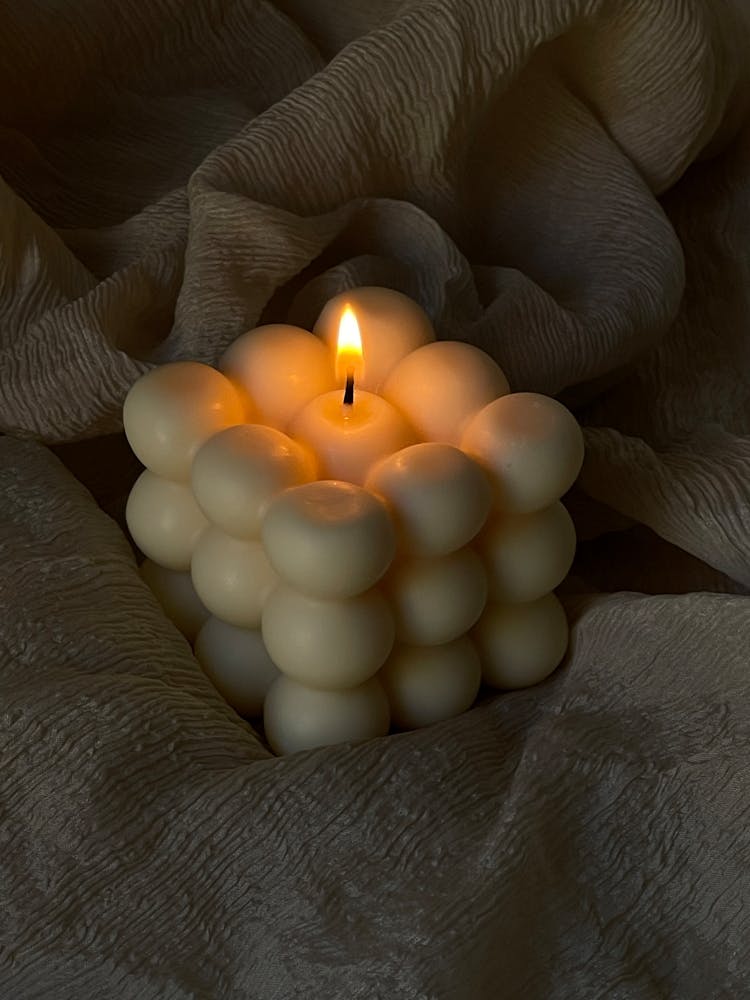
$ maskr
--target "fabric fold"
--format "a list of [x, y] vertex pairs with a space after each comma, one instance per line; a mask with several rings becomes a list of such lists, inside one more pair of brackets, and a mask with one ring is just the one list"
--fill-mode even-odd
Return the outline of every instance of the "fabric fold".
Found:
[[[750, 400], [748, 362], [750, 184], [748, 14], [742, 0], [552, 0], [544, 4], [496, 0], [353, 0], [219, 0], [33, 2], [0, 11], [0, 545], [0, 995], [20, 999], [309, 998], [701, 999], [750, 995], [747, 669], [750, 644]], [[513, 389], [560, 394], [586, 428], [587, 460], [569, 503], [581, 540], [575, 569], [561, 592], [573, 630], [566, 662], [546, 683], [521, 693], [485, 693], [473, 711], [430, 729], [275, 759], [255, 728], [225, 705], [141, 579], [124, 528], [124, 501], [139, 469], [122, 435], [121, 404], [134, 380], [152, 365], [187, 357], [214, 364], [233, 339], [258, 322], [312, 324], [328, 297], [358, 284], [383, 284], [411, 294], [429, 313], [439, 335], [483, 347], [506, 369]]]

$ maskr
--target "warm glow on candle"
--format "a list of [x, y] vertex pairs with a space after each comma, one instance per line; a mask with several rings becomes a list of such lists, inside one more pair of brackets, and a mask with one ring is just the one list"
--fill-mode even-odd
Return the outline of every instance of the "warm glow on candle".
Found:
[[341, 316], [339, 327], [336, 360], [336, 376], [338, 381], [343, 382], [352, 377], [361, 378], [363, 373], [363, 356], [361, 336], [355, 313], [350, 305], [346, 305]]

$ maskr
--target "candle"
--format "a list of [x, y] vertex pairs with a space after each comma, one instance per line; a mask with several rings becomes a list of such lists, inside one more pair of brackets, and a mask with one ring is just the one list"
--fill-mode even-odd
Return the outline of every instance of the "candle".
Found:
[[357, 317], [366, 364], [358, 377], [359, 388], [378, 393], [396, 364], [419, 347], [436, 340], [431, 322], [419, 305], [405, 295], [387, 288], [364, 286], [338, 294], [326, 304], [314, 326], [314, 333], [323, 339], [332, 353], [336, 351], [340, 329], [341, 318], [348, 307]]
[[546, 508], [529, 514], [497, 514], [482, 533], [477, 548], [483, 553], [488, 574], [490, 599], [504, 603], [515, 603], [532, 601], [555, 589], [563, 580], [569, 571], [575, 554], [576, 536], [572, 520], [565, 507], [559, 501]]
[[385, 586], [394, 609], [397, 637], [400, 641], [416, 645], [438, 645], [455, 639], [473, 626], [483, 611], [487, 594], [486, 574], [479, 556], [468, 547], [444, 556], [407, 559], [397, 564], [385, 580]]
[[152, 370], [140, 378], [131, 388], [125, 400], [123, 410], [123, 424], [131, 448], [145, 466], [159, 476], [183, 482], [189, 481], [193, 457], [205, 440], [226, 427], [241, 423], [251, 416], [243, 399], [229, 380], [208, 365], [186, 361], [172, 363]]
[[313, 597], [282, 582], [267, 598], [262, 615], [262, 635], [270, 656], [282, 672], [303, 684], [324, 689], [343, 689], [357, 685], [372, 677], [385, 661], [393, 645], [394, 633], [393, 615], [383, 595], [376, 588], [350, 598], [336, 600]]
[[383, 503], [366, 490], [349, 483], [334, 481], [320, 481], [288, 489], [280, 494], [270, 505], [263, 522], [262, 539], [270, 563], [281, 577], [295, 587], [314, 596], [340, 598], [353, 596], [372, 587], [386, 573], [395, 553], [395, 534], [392, 522]]
[[488, 403], [509, 392], [508, 382], [499, 366], [484, 352], [463, 342], [438, 341], [419, 348], [408, 355], [391, 371], [383, 390], [383, 396], [405, 415], [423, 440], [459, 445], [464, 427], [470, 418]]
[[204, 670], [231, 705], [247, 716], [263, 710], [269, 743], [279, 752], [386, 733], [390, 713], [402, 729], [434, 723], [469, 708], [477, 693], [480, 665], [487, 683], [502, 688], [536, 683], [558, 665], [567, 645], [566, 615], [552, 592], [570, 567], [576, 543], [572, 522], [559, 500], [576, 477], [582, 460], [582, 435], [574, 419], [558, 402], [532, 393], [512, 393], [500, 368], [487, 354], [465, 343], [436, 341], [428, 319], [418, 306], [390, 289], [356, 289], [329, 302], [312, 333], [280, 323], [251, 330], [230, 347], [221, 362], [222, 372], [184, 361], [147, 374], [128, 394], [125, 418], [127, 435], [147, 468], [132, 490], [126, 514], [133, 538], [149, 560], [144, 573], [170, 616], [192, 637]]
[[209, 520], [229, 534], [242, 539], [259, 537], [262, 522], [267, 506], [276, 495], [285, 488], [315, 479], [316, 461], [309, 451], [276, 429], [259, 425], [244, 425], [230, 428], [213, 436], [198, 451], [193, 462], [191, 483], [198, 504]]
[[197, 594], [211, 613], [226, 622], [244, 628], [256, 628], [260, 625], [262, 609], [268, 596], [278, 582], [278, 576], [270, 565], [261, 541], [233, 538], [215, 526], [209, 526], [201, 536], [194, 550], [191, 565], [192, 580]]
[[312, 334], [297, 327], [284, 324], [271, 324], [253, 329], [242, 336], [229, 347], [220, 361], [220, 369], [243, 387], [253, 402], [261, 422], [285, 431], [296, 414], [310, 401], [334, 387], [335, 381], [329, 352], [321, 341]]
[[475, 645], [465, 635], [443, 645], [424, 647], [397, 645], [378, 676], [387, 695], [393, 723], [403, 729], [423, 727], [455, 716], [469, 709], [475, 700], [481, 683], [481, 665]]
[[345, 690], [321, 690], [308, 687], [282, 675], [273, 683], [266, 696], [264, 708], [264, 729], [271, 748], [278, 754], [287, 754], [342, 742], [365, 740], [387, 735], [389, 726], [389, 703], [376, 677]]
[[554, 594], [548, 594], [537, 600], [529, 603], [506, 605], [493, 603], [488, 606], [473, 633], [482, 661], [484, 682], [491, 686], [504, 689], [513, 689], [527, 687], [540, 682], [552, 673], [562, 660], [568, 645], [568, 625], [563, 607]]
[[534, 393], [513, 393], [494, 400], [476, 414], [466, 428], [460, 446], [485, 467], [495, 484], [496, 502], [500, 509], [512, 513], [528, 513], [548, 506], [564, 495], [576, 479], [582, 465], [584, 448], [581, 429], [572, 414], [554, 399]]
[[201, 627], [209, 616], [209, 612], [200, 600], [193, 586], [190, 573], [173, 571], [158, 564], [147, 558], [140, 566], [140, 574], [159, 602], [166, 615], [190, 642], [194, 641]]
[[126, 506], [126, 523], [135, 542], [144, 555], [165, 568], [177, 571], [189, 570], [193, 551], [199, 539], [208, 526], [208, 522], [196, 503], [189, 486], [156, 475], [146, 469], [136, 481], [130, 493]]
[[240, 628], [210, 616], [198, 633], [195, 645], [195, 654], [205, 673], [226, 701], [241, 715], [249, 717], [262, 715], [264, 699], [271, 685], [280, 675], [278, 669], [268, 655], [259, 630]]
[[340, 326], [337, 357], [339, 380], [344, 383], [344, 391], [337, 390], [323, 394], [310, 402], [290, 424], [290, 434], [305, 444], [318, 456], [323, 476], [328, 479], [339, 479], [362, 485], [372, 465], [381, 458], [416, 441], [414, 431], [400, 413], [380, 396], [356, 388], [356, 380], [362, 366], [362, 345], [356, 318], [349, 312]]
[[435, 443], [421, 443], [406, 448], [384, 458], [371, 469], [365, 484], [368, 490], [383, 497], [397, 525], [401, 550], [416, 555], [446, 555], [467, 544], [481, 529], [490, 510], [491, 492], [488, 480], [479, 466], [458, 449], [450, 445]]

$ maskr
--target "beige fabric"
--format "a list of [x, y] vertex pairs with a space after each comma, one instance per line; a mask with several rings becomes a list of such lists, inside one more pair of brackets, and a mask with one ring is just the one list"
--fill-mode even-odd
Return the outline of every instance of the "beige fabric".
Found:
[[[747, 128], [750, 21], [746, 0], [389, 0], [385, 2], [178, 0], [35, 0], [0, 5], [0, 538], [0, 913], [0, 996], [18, 998], [537, 998], [710, 998], [750, 994], [748, 789], [750, 602], [750, 133]], [[492, 352], [517, 388], [560, 393], [587, 427], [588, 460], [570, 502], [583, 542], [566, 598], [574, 633], [567, 664], [541, 688], [486, 700], [466, 716], [424, 731], [277, 760], [220, 699], [139, 578], [122, 528], [122, 503], [138, 469], [120, 435], [123, 394], [147, 365], [181, 357], [214, 361], [235, 336], [263, 319], [310, 324], [329, 295], [357, 283], [388, 283], [423, 302], [443, 337], [465, 339]]]

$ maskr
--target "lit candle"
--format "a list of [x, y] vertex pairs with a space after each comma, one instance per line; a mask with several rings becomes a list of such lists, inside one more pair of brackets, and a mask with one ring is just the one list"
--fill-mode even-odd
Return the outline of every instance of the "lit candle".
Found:
[[532, 684], [551, 673], [564, 655], [568, 634], [564, 610], [552, 592], [568, 571], [576, 543], [572, 522], [559, 500], [579, 472], [583, 451], [581, 429], [557, 401], [531, 393], [512, 393], [500, 368], [487, 354], [465, 343], [438, 341], [420, 307], [388, 289], [364, 288], [338, 297], [326, 306], [312, 334], [284, 323], [252, 329], [227, 350], [218, 371], [185, 361], [150, 372], [129, 393], [123, 417], [130, 442], [147, 467], [130, 494], [126, 515], [135, 542], [149, 558], [142, 571], [168, 613], [190, 638], [198, 632], [195, 652], [215, 685], [242, 714], [264, 713], [268, 740], [277, 753], [385, 734], [392, 718], [402, 728], [429, 724], [466, 710], [477, 696], [480, 664], [486, 684], [510, 688]]
[[361, 340], [355, 314], [350, 310], [344, 310], [339, 326], [336, 373], [344, 388], [326, 393], [311, 401], [291, 422], [289, 433], [307, 446], [317, 455], [324, 478], [341, 480], [362, 485], [372, 465], [381, 458], [416, 441], [414, 431], [402, 415], [381, 396], [357, 388], [357, 377], [366, 367], [367, 359], [363, 357]]

